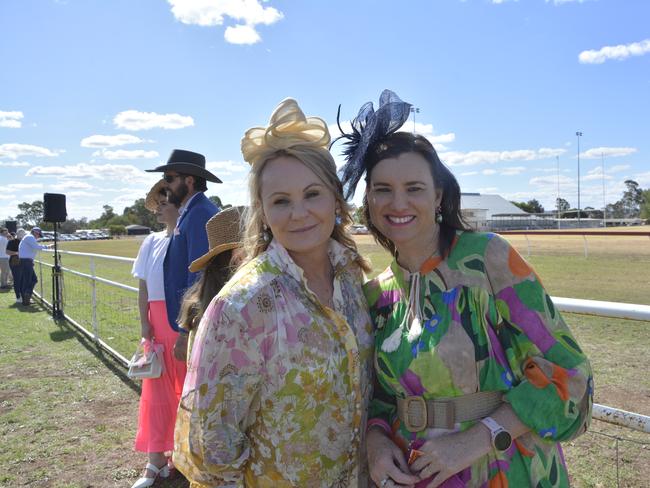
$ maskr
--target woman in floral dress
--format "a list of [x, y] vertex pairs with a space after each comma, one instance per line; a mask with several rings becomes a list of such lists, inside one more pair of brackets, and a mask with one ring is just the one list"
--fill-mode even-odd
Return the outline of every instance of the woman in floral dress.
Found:
[[410, 107], [390, 91], [383, 92], [377, 112], [370, 103], [363, 106], [348, 135], [343, 182], [350, 197], [362, 174], [366, 175], [365, 211], [371, 233], [395, 257], [387, 270], [365, 286], [376, 333], [374, 366], [378, 381], [370, 407], [368, 449], [371, 478], [380, 487], [412, 485], [416, 474], [418, 487], [564, 487], [570, 484], [560, 444], [586, 431], [591, 415], [593, 384], [590, 364], [533, 270], [505, 240], [494, 234], [473, 232], [465, 228], [460, 212], [460, 189], [453, 175], [440, 161], [432, 145], [422, 136], [396, 131], [407, 120]]
[[269, 126], [249, 129], [242, 140], [243, 158], [251, 164], [250, 185], [250, 206], [244, 242], [249, 258], [213, 300], [199, 324], [189, 364], [176, 427], [174, 462], [195, 487], [364, 487], [367, 476], [364, 447], [365, 415], [370, 389], [372, 339], [370, 319], [361, 286], [365, 263], [358, 255], [353, 241], [344, 229], [352, 222], [333, 159], [327, 148], [330, 138], [326, 123], [317, 117], [305, 117], [295, 100], [285, 99], [272, 114]]

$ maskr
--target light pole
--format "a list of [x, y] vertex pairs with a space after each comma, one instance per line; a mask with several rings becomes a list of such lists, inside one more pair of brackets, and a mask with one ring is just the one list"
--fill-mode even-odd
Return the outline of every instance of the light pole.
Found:
[[416, 126], [415, 115], [416, 113], [420, 113], [420, 109], [416, 107], [410, 107], [410, 112], [414, 113], [413, 114], [413, 134], [417, 133], [416, 132]]
[[560, 218], [561, 220], [560, 205], [560, 171], [559, 156], [556, 155], [557, 171], [557, 196], [556, 200], [557, 214], [557, 226], [559, 230], [561, 227]]
[[602, 174], [603, 196], [603, 227], [606, 228], [606, 205], [607, 207], [606, 200], [605, 177], [605, 172], [604, 155], [601, 151]]
[[584, 134], [580, 131], [576, 132], [578, 147], [577, 145], [578, 162], [577, 166], [578, 170], [578, 227], [580, 227], [580, 216], [581, 212], [580, 195], [580, 137]]

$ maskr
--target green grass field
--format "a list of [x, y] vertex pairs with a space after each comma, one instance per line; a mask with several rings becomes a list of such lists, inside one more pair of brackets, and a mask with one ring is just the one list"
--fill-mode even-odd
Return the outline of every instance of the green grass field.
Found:
[[[0, 487], [41, 486], [66, 488], [131, 486], [146, 458], [131, 451], [137, 420], [138, 386], [125, 378], [123, 368], [64, 322], [55, 322], [38, 306], [27, 309], [13, 305], [13, 293], [1, 293], [0, 301], [0, 424], [3, 446], [0, 450]], [[571, 243], [542, 240], [534, 245], [530, 259], [552, 295], [650, 304], [650, 239], [632, 243], [609, 240], [609, 244], [593, 245], [588, 259], [582, 255], [582, 241]], [[650, 354], [650, 323], [569, 314], [565, 314], [566, 321], [591, 359], [595, 374], [595, 396], [598, 403], [650, 415]], [[650, 478], [650, 441], [648, 435], [594, 421], [591, 432], [564, 446], [574, 487], [616, 487], [616, 441], [604, 434], [645, 443], [645, 447], [629, 441], [619, 441], [621, 487], [643, 487]], [[128, 355], [137, 338], [137, 312], [134, 292], [117, 293], [107, 288], [98, 287], [97, 296], [114, 295], [100, 306], [100, 336]], [[69, 250], [135, 257], [141, 240], [123, 240], [67, 243], [62, 247]], [[89, 302], [88, 287], [66, 276], [68, 314], [78, 313]], [[97, 262], [97, 275], [134, 285], [129, 265], [114, 262], [101, 264]], [[358, 236], [360, 251], [371, 260], [376, 271], [384, 269], [389, 257], [365, 236]], [[64, 266], [87, 272], [89, 266], [84, 257], [63, 256]], [[155, 486], [187, 487], [182, 479], [177, 478]], [[525, 241], [512, 239], [513, 244], [525, 255], [527, 248]]]

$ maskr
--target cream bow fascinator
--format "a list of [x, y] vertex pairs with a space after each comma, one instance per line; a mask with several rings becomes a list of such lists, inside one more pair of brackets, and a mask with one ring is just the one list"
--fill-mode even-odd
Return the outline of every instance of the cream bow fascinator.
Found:
[[306, 117], [295, 100], [290, 97], [281, 102], [271, 115], [268, 127], [254, 127], [246, 131], [241, 143], [241, 150], [245, 161], [252, 165], [265, 161], [279, 151], [284, 151], [301, 159], [299, 155], [305, 151], [317, 153], [334, 164], [333, 159], [328, 149], [331, 139], [327, 125], [320, 117]]

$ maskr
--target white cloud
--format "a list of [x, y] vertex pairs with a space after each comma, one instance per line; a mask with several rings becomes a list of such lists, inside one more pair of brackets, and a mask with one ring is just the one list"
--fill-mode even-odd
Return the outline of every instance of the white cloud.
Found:
[[606, 158], [609, 157], [617, 157], [626, 156], [637, 152], [637, 148], [627, 147], [596, 147], [598, 148], [593, 148], [581, 153], [580, 157], [584, 159], [600, 159], [601, 155]]
[[92, 135], [81, 140], [80, 147], [95, 148], [100, 148], [120, 146], [131, 144], [143, 143], [144, 142], [150, 142], [130, 134], [120, 134], [116, 135]]
[[66, 181], [65, 183], [61, 183], [48, 186], [48, 189], [52, 189], [52, 190], [61, 192], [71, 190], [86, 190], [93, 189], [94, 186], [84, 181], [76, 181], [72, 180], [70, 181]]
[[91, 197], [97, 197], [97, 194], [92, 192], [77, 190], [79, 191], [74, 191], [68, 192], [66, 193], [66, 197], [70, 198]]
[[16, 190], [35, 189], [40, 189], [44, 186], [43, 185], [42, 183], [14, 183], [16, 184], [12, 184], [4, 185], [4, 188], [9, 190], [10, 191]]
[[91, 178], [122, 181], [132, 183], [138, 183], [142, 182], [147, 183], [152, 182], [153, 177], [139, 169], [131, 165], [109, 164], [99, 165], [93, 164], [79, 163], [81, 164], [57, 166], [35, 166], [27, 171], [26, 176], [58, 177], [59, 178]]
[[219, 177], [227, 175], [232, 175], [233, 173], [248, 172], [250, 167], [247, 163], [237, 162], [230, 160], [224, 161], [215, 161], [206, 163], [206, 168], [217, 176]]
[[596, 166], [587, 172], [587, 175], [583, 176], [580, 180], [587, 181], [602, 181], [603, 179], [610, 180], [614, 178], [607, 174], [603, 175], [602, 168], [601, 166]]
[[21, 119], [25, 118], [21, 111], [0, 111], [0, 127], [9, 128], [20, 128], [22, 125]]
[[505, 167], [501, 169], [499, 173], [504, 176], [512, 176], [520, 174], [526, 170], [527, 168], [522, 166], [519, 166], [515, 167]]
[[650, 39], [646, 39], [641, 41], [628, 44], [623, 44], [612, 46], [605, 46], [598, 50], [590, 50], [584, 51], [579, 54], [579, 62], [585, 64], [601, 64], [610, 59], [623, 60], [631, 56], [641, 56], [650, 52]]
[[109, 150], [103, 149], [94, 152], [91, 156], [111, 160], [136, 159], [150, 159], [159, 157], [159, 153], [157, 151], [133, 150]]
[[479, 174], [479, 172], [477, 171], [466, 171], [468, 172], [464, 172], [460, 173], [460, 176], [471, 176]]
[[526, 161], [546, 159], [555, 155], [563, 153], [567, 151], [563, 149], [542, 148], [538, 150], [523, 149], [525, 150], [501, 151], [473, 151], [465, 153], [455, 151], [441, 152], [439, 155], [442, 160], [450, 166], [468, 166], [482, 164], [494, 164], [501, 161]]
[[650, 184], [650, 171], [647, 171], [647, 172], [635, 174], [633, 179], [642, 187], [647, 188]]
[[486, 176], [493, 175], [497, 173], [497, 171], [493, 169], [485, 169], [483, 170], [482, 170], [481, 174], [486, 175]]
[[6, 162], [0, 161], [0, 167], [29, 167], [31, 163], [14, 161]]
[[[0, 194], [0, 200], [10, 200], [16, 198], [16, 195], [14, 194]], [[16, 206], [17, 204], [16, 205], [12, 205], [12, 206]]]
[[[542, 189], [548, 189], [557, 192], [558, 181], [558, 177], [556, 176], [548, 176], [534, 177], [529, 180], [529, 185], [539, 187]], [[564, 175], [560, 175], [559, 179], [561, 187], [569, 185], [573, 185], [575, 183], [573, 179]]]
[[567, 150], [560, 148], [540, 148], [538, 151], [539, 156], [543, 159], [548, 158], [553, 158], [560, 155], [564, 154]]
[[252, 25], [237, 25], [235, 26], [228, 26], [225, 31], [224, 36], [225, 40], [231, 44], [248, 45], [257, 43], [262, 39]]
[[172, 8], [172, 12], [175, 18], [185, 24], [205, 26], [222, 26], [226, 17], [236, 21], [236, 25], [227, 27], [225, 34], [225, 41], [236, 44], [254, 44], [262, 40], [254, 27], [259, 24], [270, 25], [282, 19], [284, 15], [278, 10], [272, 7], [265, 6], [258, 0], [168, 0]]
[[113, 121], [116, 127], [132, 131], [147, 130], [156, 128], [169, 129], [179, 129], [195, 125], [192, 117], [173, 113], [171, 114], [160, 114], [153, 112], [142, 112], [135, 110], [127, 110], [119, 113], [114, 117]]
[[628, 164], [625, 164], [621, 165], [615, 165], [610, 168], [606, 168], [606, 172], [613, 173], [624, 171], [629, 169], [632, 167]]
[[43, 147], [32, 145], [13, 143], [8, 143], [6, 144], [0, 144], [0, 158], [16, 159], [25, 156], [34, 156], [41, 157], [45, 156], [50, 157], [56, 157], [64, 151], [51, 150]]

